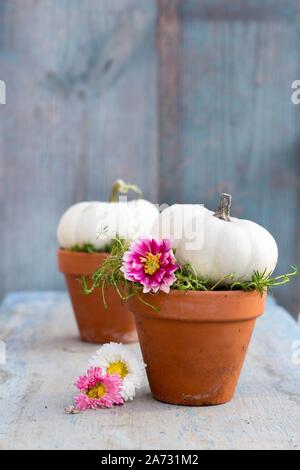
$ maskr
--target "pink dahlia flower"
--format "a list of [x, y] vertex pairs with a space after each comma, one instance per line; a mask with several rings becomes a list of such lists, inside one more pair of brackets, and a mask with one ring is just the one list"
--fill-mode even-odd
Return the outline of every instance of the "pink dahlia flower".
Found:
[[119, 375], [117, 374], [110, 375], [106, 373], [103, 373], [102, 369], [98, 367], [91, 367], [88, 371], [86, 376], [80, 376], [74, 385], [80, 390], [81, 394], [75, 398], [75, 403], [76, 409], [83, 411], [89, 409], [106, 408], [110, 408], [114, 405], [121, 405], [124, 401], [121, 395], [122, 385], [122, 381]]
[[160, 290], [166, 293], [170, 293], [170, 288], [175, 281], [175, 271], [178, 269], [172, 248], [171, 242], [169, 240], [143, 239], [132, 243], [129, 250], [124, 255], [123, 260], [123, 264], [121, 269], [126, 279], [130, 281], [138, 283], [144, 286], [143, 292], [146, 293], [152, 292], [156, 293]]

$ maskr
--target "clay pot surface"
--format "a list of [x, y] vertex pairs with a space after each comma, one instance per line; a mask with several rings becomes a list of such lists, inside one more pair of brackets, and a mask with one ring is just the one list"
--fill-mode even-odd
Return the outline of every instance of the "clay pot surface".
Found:
[[103, 304], [101, 290], [97, 289], [95, 292], [88, 296], [83, 293], [82, 286], [79, 279], [83, 276], [91, 276], [101, 265], [108, 255], [104, 253], [93, 253], [93, 254], [73, 252], [59, 249], [58, 252], [58, 264], [60, 272], [64, 274], [66, 283], [72, 304], [81, 338], [83, 341], [93, 343], [105, 343], [111, 341], [121, 343], [131, 343], [137, 341], [137, 335], [133, 316], [129, 310], [128, 305], [123, 303], [118, 295], [113, 288], [109, 287], [105, 290], [108, 309], [105, 309]]
[[263, 314], [265, 308], [266, 294], [262, 296], [257, 292], [246, 293], [241, 291], [193, 292], [172, 291], [169, 295], [163, 294], [143, 296], [147, 302], [159, 308], [159, 313], [145, 305], [136, 297], [129, 300], [129, 306], [135, 317], [142, 352], [147, 368], [148, 379], [153, 396], [160, 401], [179, 405], [202, 406], [220, 405], [228, 402], [233, 398], [257, 317]]

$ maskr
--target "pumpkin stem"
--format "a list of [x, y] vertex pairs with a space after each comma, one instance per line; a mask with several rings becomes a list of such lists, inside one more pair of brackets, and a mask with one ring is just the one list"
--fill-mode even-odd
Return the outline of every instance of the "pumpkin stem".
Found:
[[140, 188], [136, 185], [128, 184], [123, 181], [123, 180], [119, 179], [114, 182], [109, 200], [109, 202], [118, 202], [120, 193], [124, 194], [128, 194], [129, 191], [133, 191], [137, 194], [139, 198], [142, 197], [142, 192]]
[[223, 220], [229, 222], [231, 221], [230, 216], [230, 212], [232, 201], [232, 196], [228, 194], [222, 194], [220, 200], [219, 206], [215, 214], [215, 217], [220, 218], [218, 219]]

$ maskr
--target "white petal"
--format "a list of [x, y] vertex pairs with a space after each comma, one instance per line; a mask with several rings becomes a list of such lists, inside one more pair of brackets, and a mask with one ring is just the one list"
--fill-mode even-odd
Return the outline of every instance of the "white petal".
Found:
[[122, 395], [125, 401], [134, 398], [136, 389], [140, 387], [145, 376], [145, 366], [142, 360], [126, 346], [115, 343], [110, 343], [102, 346], [89, 361], [90, 365], [101, 367], [105, 372], [111, 363], [122, 361], [126, 365], [128, 372], [127, 376], [123, 379], [123, 386]]

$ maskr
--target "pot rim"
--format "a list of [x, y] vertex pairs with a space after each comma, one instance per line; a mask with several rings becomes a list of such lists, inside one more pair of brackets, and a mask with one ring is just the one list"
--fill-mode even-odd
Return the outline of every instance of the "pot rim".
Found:
[[136, 317], [143, 317], [154, 320], [173, 320], [185, 322], [227, 322], [246, 321], [253, 320], [263, 315], [267, 296], [267, 291], [262, 295], [258, 291], [249, 292], [241, 291], [173, 291], [169, 294], [160, 293], [156, 295], [143, 294], [140, 298], [160, 311], [157, 311], [145, 304], [137, 297], [132, 297], [129, 301], [129, 308]]
[[95, 253], [75, 252], [65, 249], [60, 248], [57, 250], [58, 270], [64, 274], [75, 275], [79, 276], [86, 275], [88, 276], [93, 274], [101, 265], [108, 256], [108, 254], [104, 252]]
[[168, 297], [177, 295], [180, 296], [184, 295], [185, 296], [207, 296], [211, 295], [216, 296], [216, 295], [220, 296], [231, 297], [243, 296], [260, 295], [260, 294], [257, 290], [245, 291], [240, 289], [234, 290], [225, 290], [203, 291], [185, 291], [177, 289], [171, 289], [169, 294], [165, 294], [164, 292], [160, 292], [156, 294], [142, 294], [146, 296], [153, 298], [161, 296], [166, 296]]

